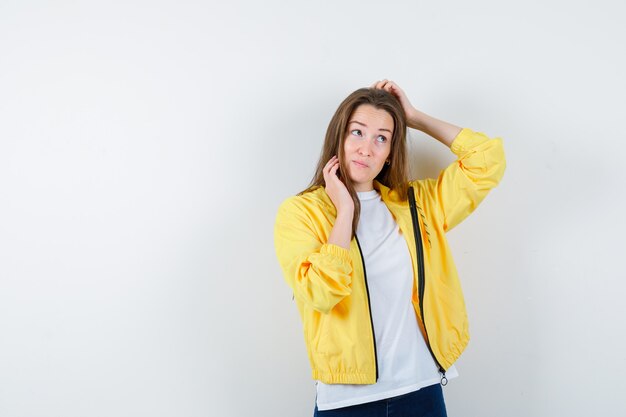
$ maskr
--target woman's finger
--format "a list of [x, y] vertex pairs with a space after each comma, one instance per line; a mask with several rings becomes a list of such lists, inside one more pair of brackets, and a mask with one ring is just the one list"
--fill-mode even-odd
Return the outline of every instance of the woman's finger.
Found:
[[[333, 167], [337, 166], [338, 168], [338, 161], [336, 161], [332, 162], [332, 158], [327, 165], [323, 170], [323, 174], [326, 180], [328, 180], [328, 176], [332, 174], [333, 174]], [[335, 171], [336, 173], [336, 168]]]
[[[335, 162], [331, 164], [328, 168], [328, 175], [332, 175], [336, 173], [339, 168], [339, 161], [335, 161]], [[330, 177], [333, 178], [335, 177]]]
[[336, 169], [334, 165], [330, 168], [329, 173], [329, 178], [334, 178], [333, 176], [336, 171]]
[[371, 88], [382, 89], [387, 90], [385, 91], [390, 91], [393, 89], [397, 88], [397, 85], [392, 81], [387, 79], [383, 79], [383, 80], [375, 82], [372, 86]]

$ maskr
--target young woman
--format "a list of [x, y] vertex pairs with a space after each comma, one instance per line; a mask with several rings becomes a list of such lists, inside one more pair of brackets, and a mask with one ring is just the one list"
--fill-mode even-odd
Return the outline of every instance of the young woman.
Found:
[[[441, 386], [457, 374], [454, 364], [469, 342], [468, 322], [461, 288], [445, 234], [471, 213], [503, 176], [505, 163], [502, 141], [435, 119], [414, 108], [401, 88], [392, 81], [384, 80], [354, 92], [342, 102], [330, 122], [316, 172], [309, 188], [285, 200], [279, 208], [275, 225], [275, 248], [285, 279], [292, 289], [303, 322], [305, 342], [317, 389], [314, 416], [446, 416]], [[436, 179], [408, 180], [406, 127], [421, 130], [450, 148], [458, 159], [442, 171]]]

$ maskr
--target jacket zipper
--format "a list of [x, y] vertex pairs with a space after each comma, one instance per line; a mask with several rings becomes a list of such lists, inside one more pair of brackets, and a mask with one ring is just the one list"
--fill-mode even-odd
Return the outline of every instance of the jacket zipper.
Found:
[[364, 259], [360, 244], [355, 233], [355, 240], [356, 240], [362, 262], [362, 264], [364, 275], [364, 279], [368, 304], [368, 309], [373, 339], [373, 347], [375, 360], [376, 374], [376, 381], [378, 380], [379, 374], [377, 355], [376, 341], [371, 308], [369, 289], [368, 285]]
[[424, 311], [423, 306], [425, 282], [423, 245], [419, 228], [414, 192], [413, 187], [409, 187], [409, 200], [414, 234], [416, 243], [416, 247], [418, 258], [418, 293], [420, 312], [423, 327], [426, 334], [426, 344], [436, 364], [441, 375], [440, 383], [443, 386], [447, 385], [448, 381], [445, 374], [445, 370], [439, 362], [433, 352], [425, 323]]

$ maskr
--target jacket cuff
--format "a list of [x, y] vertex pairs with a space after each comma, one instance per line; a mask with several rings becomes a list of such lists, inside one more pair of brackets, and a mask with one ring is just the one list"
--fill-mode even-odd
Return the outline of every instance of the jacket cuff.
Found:
[[331, 254], [336, 256], [345, 261], [350, 261], [350, 255], [347, 249], [337, 245], [328, 243], [323, 245], [320, 249], [320, 253], [325, 254]]

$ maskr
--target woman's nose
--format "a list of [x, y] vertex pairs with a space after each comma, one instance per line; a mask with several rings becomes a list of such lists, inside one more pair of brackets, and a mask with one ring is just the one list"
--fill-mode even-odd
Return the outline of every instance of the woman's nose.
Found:
[[361, 155], [366, 156], [370, 156], [371, 154], [371, 145], [372, 147], [370, 140], [364, 140], [358, 150]]

